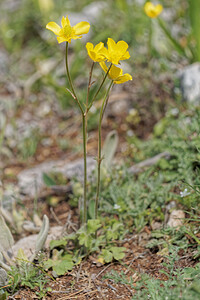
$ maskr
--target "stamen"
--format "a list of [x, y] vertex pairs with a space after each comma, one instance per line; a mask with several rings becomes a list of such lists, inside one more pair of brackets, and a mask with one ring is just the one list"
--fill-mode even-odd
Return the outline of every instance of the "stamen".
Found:
[[67, 25], [63, 27], [63, 31], [65, 39], [66, 38], [68, 38], [74, 35], [74, 31], [73, 27], [69, 26], [71, 25]]

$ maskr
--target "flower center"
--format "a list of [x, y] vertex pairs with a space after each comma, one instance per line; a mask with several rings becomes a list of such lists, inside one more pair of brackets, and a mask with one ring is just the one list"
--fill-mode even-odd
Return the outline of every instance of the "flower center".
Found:
[[153, 7], [150, 9], [150, 13], [154, 16], [156, 16], [156, 9], [157, 8]]
[[63, 34], [65, 38], [67, 38], [72, 37], [75, 33], [74, 28], [69, 25], [65, 25], [67, 26], [64, 26], [63, 30]]

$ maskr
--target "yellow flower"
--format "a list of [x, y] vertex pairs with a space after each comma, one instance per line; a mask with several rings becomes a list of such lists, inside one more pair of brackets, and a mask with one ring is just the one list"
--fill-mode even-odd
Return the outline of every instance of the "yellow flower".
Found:
[[97, 260], [97, 262], [100, 262], [98, 263], [104, 264], [105, 262], [103, 257], [99, 257]]
[[67, 15], [66, 19], [63, 15], [61, 23], [62, 27], [60, 27], [57, 23], [53, 22], [49, 22], [46, 26], [47, 29], [51, 30], [54, 34], [58, 36], [57, 39], [59, 44], [60, 43], [65, 42], [65, 41], [71, 43], [71, 39], [78, 39], [82, 38], [82, 34], [86, 34], [88, 33], [90, 28], [90, 24], [87, 22], [81, 22], [75, 25], [76, 26], [71, 26]]
[[104, 51], [106, 59], [113, 64], [118, 65], [120, 60], [130, 59], [130, 55], [128, 51], [127, 52], [128, 45], [126, 42], [122, 41], [120, 41], [116, 43], [115, 42], [113, 39], [109, 38], [108, 37], [107, 46], [108, 44], [108, 49], [104, 48]]
[[[123, 70], [120, 68], [113, 65], [112, 65], [108, 74], [108, 77], [116, 84], [120, 84], [130, 80], [132, 80], [132, 76], [129, 74], [128, 73], [124, 74], [123, 75]], [[106, 62], [101, 62], [100, 65], [104, 71], [106, 74], [108, 70], [108, 68], [105, 63]]]
[[105, 50], [104, 43], [101, 42], [99, 43], [94, 47], [94, 45], [93, 44], [88, 42], [86, 45], [86, 47], [89, 57], [95, 62], [101, 62], [105, 60], [105, 56], [104, 54]]
[[146, 4], [144, 6], [144, 10], [147, 16], [149, 16], [151, 18], [155, 18], [159, 16], [163, 9], [163, 6], [160, 4], [155, 5], [150, 2], [146, 2]]
[[38, 2], [41, 13], [49, 12], [54, 8], [54, 4], [53, 0], [38, 0]]

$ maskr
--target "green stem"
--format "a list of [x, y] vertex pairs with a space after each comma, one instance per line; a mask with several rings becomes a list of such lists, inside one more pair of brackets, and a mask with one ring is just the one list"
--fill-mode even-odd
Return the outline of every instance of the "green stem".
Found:
[[72, 82], [71, 77], [69, 72], [68, 61], [68, 42], [66, 42], [66, 70], [69, 83], [71, 89], [70, 93], [71, 93], [73, 97], [76, 101], [80, 109], [82, 114], [84, 114], [83, 108], [82, 107], [76, 95]]
[[107, 77], [109, 72], [112, 65], [112, 63], [111, 63], [102, 81], [98, 89], [91, 102], [88, 108], [88, 112], [89, 111], [97, 97], [105, 81]]
[[88, 87], [87, 92], [85, 112], [82, 116], [83, 135], [83, 143], [84, 161], [84, 195], [83, 199], [84, 203], [83, 212], [83, 224], [86, 224], [87, 220], [87, 124], [88, 110], [89, 92], [90, 92], [92, 75], [93, 70], [94, 66], [94, 62], [93, 61], [91, 68], [89, 76]]
[[100, 187], [100, 175], [102, 158], [101, 155], [101, 126], [103, 117], [108, 100], [109, 96], [109, 91], [110, 93], [111, 88], [113, 85], [113, 81], [112, 81], [107, 91], [105, 96], [101, 107], [99, 119], [98, 134], [98, 156], [97, 161], [98, 165], [97, 182], [97, 190], [95, 202], [95, 219], [97, 219], [98, 215], [98, 205], [99, 201]]
[[87, 122], [86, 124], [87, 119], [87, 115], [85, 112], [82, 116], [82, 120], [83, 134], [83, 145], [84, 163], [84, 187], [83, 204], [83, 224], [86, 224], [87, 220]]
[[149, 34], [148, 47], [148, 51], [149, 61], [151, 59], [152, 55], [152, 22], [151, 21], [153, 20], [148, 20], [150, 21], [149, 24]]
[[[83, 205], [83, 223], [86, 224], [87, 218], [87, 112], [84, 112], [84, 111], [77, 97], [74, 89], [73, 86], [69, 71], [68, 62], [68, 42], [66, 42], [66, 70], [69, 83], [71, 89], [70, 93], [71, 93], [73, 97], [76, 101], [81, 111], [82, 116], [82, 120], [83, 138], [83, 144], [84, 164], [84, 186]], [[88, 101], [87, 99], [86, 102]]]
[[94, 62], [93, 61], [91, 68], [89, 76], [88, 87], [87, 91], [86, 106], [86, 110], [88, 108], [89, 94], [91, 86], [92, 75], [94, 66]]
[[192, 49], [193, 53], [193, 60], [196, 61], [200, 61], [200, 20], [199, 16], [200, 10], [200, 0], [189, 0], [189, 14], [191, 27], [192, 31], [192, 35], [195, 40], [196, 44], [194, 49]]
[[185, 49], [176, 41], [177, 40], [173, 38], [170, 32], [167, 28], [163, 20], [159, 18], [157, 18], [158, 20], [158, 22], [160, 26], [164, 32], [165, 34], [174, 46], [179, 53], [180, 54], [182, 54], [187, 57], [186, 52], [185, 54]]
[[87, 133], [87, 116], [89, 111], [88, 106], [89, 100], [89, 96], [91, 85], [92, 75], [94, 66], [94, 62], [93, 61], [91, 68], [89, 76], [88, 85], [87, 91], [86, 106], [85, 110], [86, 120], [86, 135]]

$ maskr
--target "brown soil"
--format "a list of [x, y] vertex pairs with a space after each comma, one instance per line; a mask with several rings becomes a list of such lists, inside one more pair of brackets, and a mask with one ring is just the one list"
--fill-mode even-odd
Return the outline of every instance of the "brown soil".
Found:
[[[48, 292], [44, 299], [64, 299], [78, 299], [82, 300], [91, 299], [107, 299], [111, 300], [120, 299], [131, 299], [136, 290], [128, 284], [117, 283], [113, 280], [107, 278], [104, 276], [114, 270], [119, 274], [122, 272], [126, 275], [127, 281], [132, 281], [134, 287], [141, 276], [141, 275], [145, 273], [157, 279], [163, 280], [167, 280], [168, 278], [165, 274], [158, 272], [162, 269], [166, 269], [161, 264], [165, 261], [164, 257], [159, 255], [156, 250], [154, 251], [146, 248], [145, 246], [151, 237], [151, 228], [146, 226], [142, 232], [129, 234], [123, 241], [118, 242], [119, 246], [125, 247], [127, 249], [125, 258], [120, 262], [115, 262], [108, 264], [102, 264], [97, 261], [97, 257], [91, 255], [81, 262], [81, 264], [65, 275], [53, 280], [51, 272], [49, 271], [50, 278], [46, 287], [51, 288], [51, 292]], [[49, 216], [51, 225], [66, 225], [66, 220], [70, 217], [70, 223], [76, 228], [78, 224], [78, 215], [77, 209], [71, 209], [67, 201], [62, 201], [52, 210], [45, 202], [41, 201], [39, 204], [40, 209]], [[177, 262], [175, 267], [183, 268], [195, 266], [196, 262], [192, 257], [193, 257], [192, 253], [179, 253], [180, 257], [180, 261]], [[33, 291], [31, 291], [27, 288], [22, 288], [14, 295], [9, 297], [8, 299], [37, 299], [36, 294], [37, 288]]]
[[[102, 265], [98, 263], [95, 257], [90, 256], [70, 272], [54, 280], [50, 279], [48, 285], [52, 290], [44, 299], [110, 299], [130, 299], [136, 291], [127, 284], [116, 283], [110, 279], [104, 279], [105, 274], [113, 270], [119, 273], [123, 271], [129, 280], [132, 279], [135, 286], [142, 273], [146, 273], [150, 275], [163, 280], [167, 280], [166, 275], [159, 273], [164, 258], [148, 250], [145, 246], [150, 237], [151, 233], [150, 228], [143, 228], [147, 238], [144, 242], [142, 234], [143, 233], [128, 235], [121, 245], [127, 248], [126, 256], [121, 263], [115, 262], [106, 265]], [[110, 130], [115, 129], [118, 131], [120, 141], [117, 156], [124, 159], [128, 155], [126, 135], [127, 130], [132, 130], [136, 136], [146, 140], [151, 133], [154, 125], [164, 115], [167, 102], [172, 101], [169, 94], [160, 88], [160, 84], [154, 82], [151, 88], [151, 95], [141, 89], [141, 79], [136, 77], [133, 82], [115, 93], [119, 96], [112, 98], [113, 103], [119, 101], [122, 97], [128, 97], [128, 101], [130, 105], [128, 109], [134, 108], [138, 110], [139, 114], [139, 120], [136, 124], [127, 122], [128, 111], [124, 110], [120, 111], [114, 115], [112, 113], [108, 114], [106, 119], [103, 124], [103, 139]], [[50, 147], [39, 144], [36, 153], [32, 158], [25, 162], [14, 160], [7, 162], [4, 167], [4, 183], [15, 181], [16, 175], [23, 169], [37, 164], [47, 160], [58, 159], [64, 158], [67, 154], [72, 161], [83, 154], [80, 152], [73, 154], [72, 147], [65, 151], [61, 150], [57, 143], [58, 138], [70, 140], [70, 145], [77, 146], [81, 144], [81, 137], [79, 133], [81, 126], [80, 119], [72, 110], [62, 119], [66, 121], [66, 126], [67, 130], [60, 131], [52, 136], [51, 131], [59, 124], [61, 117], [52, 114], [43, 121], [43, 126], [47, 127], [46, 137], [50, 137], [53, 141]], [[78, 215], [77, 210], [70, 207], [67, 201], [62, 201], [51, 211], [44, 198], [39, 204], [39, 209], [42, 214], [46, 213], [50, 218], [51, 226], [61, 223], [64, 225], [70, 213], [74, 224], [78, 227]], [[22, 288], [14, 295], [7, 299], [37, 299], [35, 293], [26, 288]], [[95, 156], [97, 151], [97, 130], [90, 131], [90, 138], [88, 142], [88, 154]], [[192, 266], [196, 264], [188, 253], [181, 262], [181, 267]], [[27, 201], [26, 206], [31, 212], [33, 209], [33, 202]], [[171, 90], [171, 82], [166, 81], [165, 85]], [[11, 178], [7, 175], [12, 171], [15, 176]], [[30, 109], [26, 107], [23, 109]]]

